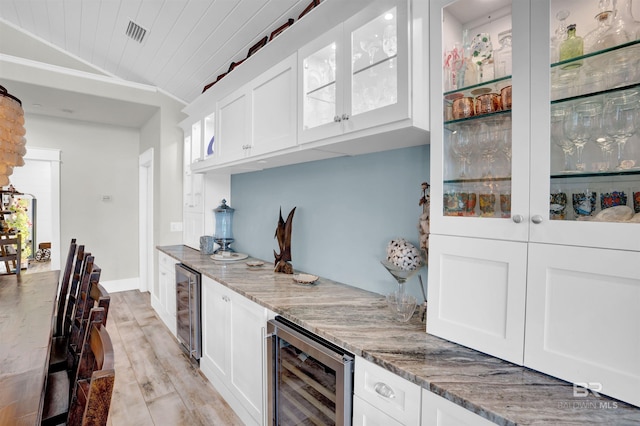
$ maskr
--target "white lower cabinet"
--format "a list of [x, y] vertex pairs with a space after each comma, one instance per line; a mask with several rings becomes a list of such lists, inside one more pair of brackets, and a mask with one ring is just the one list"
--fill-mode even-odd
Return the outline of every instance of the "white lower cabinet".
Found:
[[430, 391], [422, 389], [422, 417], [421, 426], [482, 426], [495, 424], [488, 420]]
[[429, 283], [434, 283], [429, 286], [429, 308], [427, 312], [427, 332], [432, 334], [521, 365], [523, 361], [527, 260], [527, 243], [436, 235], [431, 234], [430, 241]]
[[640, 407], [640, 274], [638, 270], [640, 256], [639, 252], [541, 244], [530, 244], [526, 308], [527, 316], [524, 360], [526, 366], [583, 386], [597, 393], [603, 393]]
[[162, 252], [158, 251], [158, 280], [157, 293], [152, 294], [151, 301], [152, 306], [160, 318], [174, 335], [176, 335], [176, 298], [175, 275], [175, 265], [179, 262]]
[[203, 351], [200, 366], [203, 373], [234, 410], [245, 424], [262, 424], [264, 419], [266, 391], [265, 362], [265, 343], [266, 323], [270, 314], [268, 310], [238, 294], [206, 276], [202, 276], [202, 337]]
[[395, 374], [360, 357], [356, 357], [355, 365], [353, 425], [420, 425], [420, 409], [421, 387], [406, 380]]

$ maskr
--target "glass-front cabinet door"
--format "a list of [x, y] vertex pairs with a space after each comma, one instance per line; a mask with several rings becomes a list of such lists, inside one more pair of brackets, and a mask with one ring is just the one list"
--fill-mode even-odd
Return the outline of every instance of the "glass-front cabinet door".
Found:
[[408, 13], [407, 0], [375, 0], [359, 13], [299, 50], [299, 73], [302, 91], [299, 139], [303, 142], [313, 141], [399, 120], [409, 117], [409, 70]]
[[531, 209], [531, 241], [617, 249], [640, 250], [640, 81], [640, 24], [634, 17], [640, 18], [640, 5], [629, 0], [606, 1], [553, 0], [532, 4], [532, 18], [542, 25], [533, 27], [531, 72], [534, 77], [531, 93], [532, 150]]
[[440, 93], [432, 93], [432, 155], [441, 161], [432, 161], [433, 194], [442, 194], [432, 201], [432, 222], [437, 233], [466, 236], [475, 236], [525, 241], [528, 236], [527, 216], [528, 206], [529, 137], [528, 102], [529, 73], [528, 68], [528, 18], [523, 7], [518, 31], [511, 30], [519, 11], [512, 11], [511, 1], [478, 2], [471, 0], [441, 1], [441, 31], [431, 31], [432, 36], [440, 36], [441, 40], [431, 41], [439, 47], [438, 53], [442, 59], [440, 67], [432, 67], [432, 87], [441, 87]]

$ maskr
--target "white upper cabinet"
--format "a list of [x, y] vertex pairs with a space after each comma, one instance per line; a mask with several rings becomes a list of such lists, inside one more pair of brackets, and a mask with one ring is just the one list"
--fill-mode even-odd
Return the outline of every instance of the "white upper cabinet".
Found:
[[218, 102], [216, 112], [216, 116], [218, 119], [218, 142], [217, 146], [218, 152], [216, 160], [219, 163], [229, 162], [242, 158], [247, 155], [247, 151], [250, 145], [250, 139], [249, 128], [251, 121], [251, 109], [249, 87], [243, 86]]
[[296, 85], [297, 81], [296, 62], [296, 55], [294, 54], [252, 81], [250, 89], [251, 103], [251, 138], [250, 155], [259, 155], [276, 151], [296, 145], [296, 120], [297, 108]]
[[[374, 0], [366, 3], [324, 0], [318, 7], [209, 89], [185, 109], [193, 123], [203, 121], [204, 113], [215, 103], [216, 132], [213, 153], [207, 148], [211, 140], [205, 130], [202, 139], [202, 160], [192, 165], [194, 171], [204, 172], [212, 170], [234, 173], [328, 158], [340, 155], [353, 155], [419, 145], [428, 143], [428, 4], [422, 1], [406, 0]], [[272, 62], [269, 55], [280, 59]]]
[[373, 127], [400, 120], [410, 118], [409, 89], [410, 91], [408, 21], [406, 0], [387, 0], [375, 2], [351, 18], [299, 50], [300, 110], [299, 116], [300, 142], [308, 142]]

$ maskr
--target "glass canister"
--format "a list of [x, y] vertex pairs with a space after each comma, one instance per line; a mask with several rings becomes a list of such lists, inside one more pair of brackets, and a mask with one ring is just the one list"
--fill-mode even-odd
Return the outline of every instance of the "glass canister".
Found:
[[234, 241], [232, 231], [233, 215], [235, 210], [226, 204], [226, 200], [224, 198], [218, 207], [213, 210], [215, 219], [214, 242], [220, 246], [214, 253], [231, 252], [235, 251], [228, 246]]
[[512, 36], [511, 29], [500, 33], [498, 35], [500, 46], [494, 53], [494, 75], [495, 79], [507, 76], [512, 74]]

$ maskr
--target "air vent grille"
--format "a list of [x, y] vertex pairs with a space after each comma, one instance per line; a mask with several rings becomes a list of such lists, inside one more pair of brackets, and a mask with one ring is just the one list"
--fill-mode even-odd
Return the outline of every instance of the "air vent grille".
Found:
[[126, 35], [130, 38], [139, 43], [143, 43], [142, 42], [147, 32], [147, 30], [141, 26], [131, 20], [130, 20], [126, 31]]

